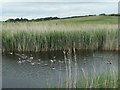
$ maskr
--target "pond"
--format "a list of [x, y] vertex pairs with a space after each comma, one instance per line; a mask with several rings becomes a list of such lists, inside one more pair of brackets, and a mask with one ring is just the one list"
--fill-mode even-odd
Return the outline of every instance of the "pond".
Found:
[[84, 79], [89, 79], [87, 78], [97, 76], [104, 74], [108, 75], [108, 73], [116, 77], [114, 73], [118, 71], [118, 54], [117, 52], [113, 52], [93, 51], [76, 51], [76, 53], [75, 54], [71, 53], [69, 54], [65, 54], [61, 51], [51, 51], [49, 52], [29, 53], [15, 53], [9, 52], [2, 54], [2, 72], [3, 70], [2, 77], [2, 87], [5, 88], [60, 88], [71, 87], [68, 85], [73, 85], [73, 81], [75, 84]]

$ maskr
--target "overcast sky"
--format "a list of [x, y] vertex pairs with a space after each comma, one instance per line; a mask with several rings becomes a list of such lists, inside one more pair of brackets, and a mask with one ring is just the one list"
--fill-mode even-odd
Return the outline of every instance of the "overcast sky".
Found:
[[[90, 15], [105, 13], [111, 14], [112, 13], [118, 13], [118, 1], [120, 0], [85, 0], [74, 0], [74, 3], [73, 0], [27, 0], [24, 2], [25, 0], [4, 0], [4, 4], [1, 0], [2, 6], [2, 18], [0, 18], [0, 20], [6, 20], [10, 18], [26, 18], [30, 19], [35, 18], [48, 17], [52, 16], [52, 17], [56, 16], [59, 17], [76, 16], [80, 16], [78, 15], [84, 16], [82, 15], [87, 15], [92, 14]], [[1, 9], [1, 5], [0, 7]], [[86, 2], [83, 2], [84, 1]]]

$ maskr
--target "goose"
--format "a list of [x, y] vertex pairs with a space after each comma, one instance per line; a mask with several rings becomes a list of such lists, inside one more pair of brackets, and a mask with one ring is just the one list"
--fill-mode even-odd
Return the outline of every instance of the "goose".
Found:
[[44, 64], [46, 66], [49, 64]]
[[25, 54], [22, 54], [23, 57]]
[[59, 59], [59, 63], [63, 63], [65, 61], [60, 61]]
[[112, 64], [112, 61], [108, 60], [104, 63], [108, 64]]
[[56, 67], [52, 67], [53, 71], [55, 68]]
[[51, 61], [50, 59], [51, 63], [55, 62], [51, 59]]
[[31, 56], [30, 59], [32, 60], [34, 57]]
[[32, 61], [28, 59], [28, 60], [25, 61], [30, 62]]
[[42, 63], [37, 63], [38, 65]]
[[24, 56], [21, 58], [26, 59], [27, 59], [27, 56]]
[[55, 59], [56, 57], [57, 56], [52, 57]]
[[38, 59], [38, 61], [41, 61], [41, 59]]
[[22, 61], [18, 61], [18, 63], [22, 63]]
[[9, 52], [10, 55], [14, 54], [12, 53], [14, 52]]
[[57, 60], [54, 59], [53, 61], [55, 62]]
[[35, 62], [32, 62], [31, 65], [35, 65]]
[[20, 60], [21, 60], [21, 58], [17, 58]]
[[18, 55], [23, 59], [27, 59], [27, 56], [23, 54], [22, 55]]
[[63, 54], [65, 54], [65, 51], [63, 51]]
[[22, 62], [25, 62], [25, 60], [22, 60]]

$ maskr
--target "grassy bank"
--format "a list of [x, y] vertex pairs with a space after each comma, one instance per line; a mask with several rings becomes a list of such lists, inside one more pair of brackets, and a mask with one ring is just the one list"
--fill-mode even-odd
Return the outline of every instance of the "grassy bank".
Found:
[[118, 50], [118, 34], [117, 21], [117, 17], [115, 16], [93, 16], [91, 17], [86, 17], [69, 19], [53, 20], [49, 21], [33, 22], [15, 22], [17, 23], [4, 22], [2, 26], [3, 26], [2, 33], [2, 45], [3, 51], [16, 51], [23, 52], [32, 51], [34, 52], [52, 50], [61, 50], [70, 48], [83, 49], [87, 49], [94, 50], [92, 49], [99, 50]]

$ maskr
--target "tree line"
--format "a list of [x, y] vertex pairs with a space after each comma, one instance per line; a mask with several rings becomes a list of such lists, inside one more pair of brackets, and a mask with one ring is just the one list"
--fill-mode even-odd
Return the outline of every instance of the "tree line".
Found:
[[[36, 22], [49, 20], [64, 19], [67, 19], [74, 18], [87, 17], [92, 16], [96, 16], [98, 15], [87, 15], [83, 16], [78, 16], [66, 17], [62, 18], [56, 17], [48, 17], [42, 18], [32, 19], [30, 20], [26, 18], [22, 18], [10, 19], [9, 19], [4, 22], [27, 22], [36, 21]], [[98, 16], [120, 16], [120, 14], [108, 14], [102, 13], [104, 14], [99, 14]]]

